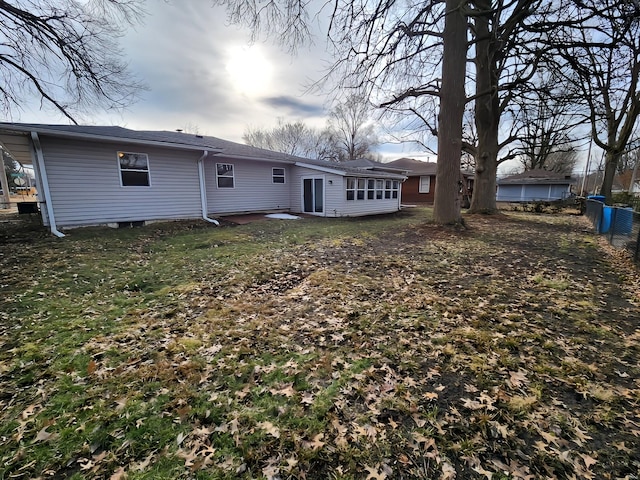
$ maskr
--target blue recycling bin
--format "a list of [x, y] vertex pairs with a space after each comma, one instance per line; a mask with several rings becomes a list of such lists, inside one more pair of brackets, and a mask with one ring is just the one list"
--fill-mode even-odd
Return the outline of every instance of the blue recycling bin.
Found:
[[612, 233], [620, 235], [630, 235], [632, 230], [633, 222], [633, 208], [629, 207], [623, 208], [615, 208], [615, 216], [610, 220], [614, 221], [613, 229]]
[[604, 203], [605, 203], [605, 198], [607, 198], [603, 195], [590, 195], [586, 198]]
[[598, 233], [603, 234], [609, 232], [611, 225], [613, 207], [604, 205], [602, 210], [602, 214], [598, 228]]

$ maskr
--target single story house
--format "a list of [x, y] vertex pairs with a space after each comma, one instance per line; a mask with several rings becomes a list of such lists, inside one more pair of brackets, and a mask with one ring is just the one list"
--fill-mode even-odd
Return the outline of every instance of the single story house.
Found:
[[[433, 204], [435, 197], [435, 192], [437, 163], [433, 162], [426, 162], [408, 158], [403, 158], [384, 164], [389, 167], [399, 169], [405, 172], [408, 178], [403, 186], [402, 193], [402, 202], [406, 204], [413, 203], [424, 203]], [[461, 171], [460, 175], [461, 189], [461, 193], [463, 197], [463, 205], [469, 205], [472, 193], [474, 177], [473, 173]]]
[[497, 186], [496, 200], [499, 202], [521, 202], [552, 201], [565, 199], [571, 195], [571, 186], [577, 182], [571, 175], [567, 174], [547, 171], [539, 169], [536, 169], [498, 179]]
[[395, 212], [400, 209], [402, 184], [406, 177], [399, 173], [370, 171], [323, 161], [307, 159], [261, 149], [208, 136], [166, 131], [136, 131], [114, 126], [91, 126], [0, 123], [0, 142], [20, 163], [34, 166], [39, 207], [44, 223], [56, 236], [64, 235], [59, 229], [81, 225], [141, 223], [153, 220], [202, 218], [215, 223], [214, 217], [251, 212], [290, 212], [332, 217], [357, 216]]

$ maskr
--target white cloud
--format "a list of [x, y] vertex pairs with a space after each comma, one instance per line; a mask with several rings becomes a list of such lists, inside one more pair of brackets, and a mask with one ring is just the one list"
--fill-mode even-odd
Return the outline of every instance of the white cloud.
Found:
[[[140, 100], [122, 112], [90, 112], [80, 118], [81, 123], [97, 125], [117, 125], [138, 130], [154, 130], [197, 129], [198, 133], [240, 142], [247, 127], [268, 128], [276, 125], [279, 118], [289, 121], [301, 121], [320, 129], [326, 125], [330, 96], [322, 92], [336, 93], [330, 86], [323, 90], [309, 87], [322, 78], [331, 62], [326, 43], [327, 12], [311, 17], [310, 24], [317, 34], [308, 45], [299, 45], [297, 54], [293, 55], [280, 46], [261, 39], [250, 45], [251, 33], [248, 29], [228, 24], [225, 9], [200, 0], [176, 0], [148, 4], [148, 13], [141, 24], [130, 30], [120, 42], [132, 73], [149, 88], [141, 93]], [[67, 123], [67, 119], [52, 109], [40, 110], [39, 101], [35, 101], [10, 120], [37, 123]], [[416, 144], [383, 144], [378, 149], [385, 161], [403, 157], [435, 160], [434, 156], [421, 151]]]
[[[181, 0], [173, 2], [154, 2], [143, 22], [121, 39], [121, 45], [126, 56], [132, 73], [148, 86], [148, 91], [142, 92], [140, 100], [121, 113], [92, 112], [83, 116], [81, 122], [91, 124], [114, 124], [136, 129], [177, 129], [189, 125], [195, 127], [202, 133], [239, 141], [247, 126], [269, 127], [275, 125], [279, 117], [289, 120], [302, 120], [316, 123], [323, 114], [324, 97], [305, 93], [309, 84], [319, 78], [327, 61], [327, 55], [322, 46], [301, 47], [298, 55], [293, 56], [276, 45], [260, 42], [250, 45], [250, 33], [247, 29], [227, 24], [225, 9], [197, 0]], [[66, 119], [53, 110], [40, 111], [38, 103], [34, 102], [15, 116], [14, 121], [46, 123], [66, 123]]]

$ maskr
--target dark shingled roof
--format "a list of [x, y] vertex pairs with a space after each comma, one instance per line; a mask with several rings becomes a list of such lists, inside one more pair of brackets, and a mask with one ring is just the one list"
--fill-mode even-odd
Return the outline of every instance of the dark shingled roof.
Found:
[[498, 180], [497, 184], [568, 184], [575, 183], [576, 179], [569, 174], [553, 172], [540, 169], [536, 169], [512, 175]]
[[178, 148], [219, 151], [224, 154], [267, 159], [287, 160], [291, 162], [306, 160], [302, 158], [249, 146], [209, 136], [197, 135], [180, 132], [164, 131], [138, 131], [116, 126], [57, 125], [9, 123], [0, 123], [0, 129], [26, 132], [34, 131], [41, 135], [55, 135], [80, 138], [91, 138], [109, 140], [119, 140]]
[[386, 164], [390, 166], [409, 171], [409, 176], [428, 175], [436, 175], [437, 164], [434, 162], [426, 162], [408, 158], [401, 158]]
[[[41, 136], [52, 136], [72, 138], [81, 138], [115, 142], [119, 141], [171, 148], [194, 150], [207, 150], [225, 157], [261, 160], [268, 160], [291, 164], [299, 163], [307, 166], [330, 170], [344, 175], [353, 176], [366, 174], [370, 170], [326, 161], [300, 157], [250, 146], [210, 136], [197, 135], [174, 131], [139, 131], [116, 126], [56, 125], [16, 123], [6, 123], [0, 122], [0, 133], [21, 134], [36, 132]], [[398, 173], [376, 171], [376, 176], [404, 180], [405, 176]]]
[[376, 171], [390, 171], [400, 173], [405, 172], [408, 170], [389, 164], [391, 163], [384, 163], [375, 161], [368, 159], [362, 158], [353, 160], [341, 162], [340, 165], [344, 166], [357, 168]]

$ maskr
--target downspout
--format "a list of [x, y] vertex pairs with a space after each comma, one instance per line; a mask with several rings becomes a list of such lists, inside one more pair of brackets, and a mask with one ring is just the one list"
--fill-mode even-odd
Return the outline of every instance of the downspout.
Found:
[[33, 131], [32, 130], [31, 135], [35, 151], [36, 159], [41, 181], [41, 185], [50, 226], [51, 232], [58, 237], [64, 237], [65, 235], [57, 229], [54, 212], [48, 181], [47, 175], [44, 163], [43, 153], [37, 132]]
[[204, 159], [208, 156], [209, 152], [205, 150], [201, 156], [197, 161], [199, 177], [201, 202], [202, 218], [206, 221], [214, 224], [219, 226], [219, 222], [217, 220], [209, 218], [207, 215], [207, 206], [206, 187], [205, 176], [204, 163]]

